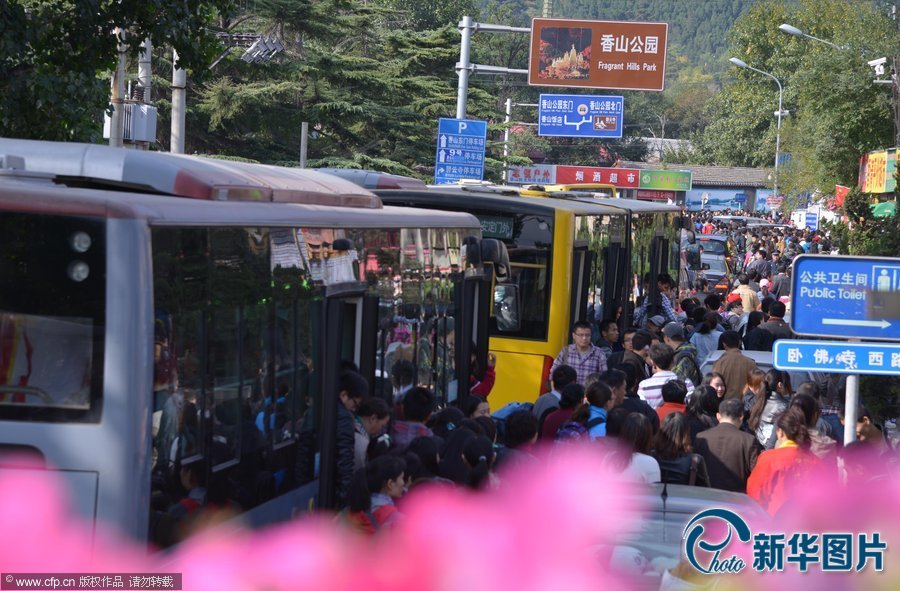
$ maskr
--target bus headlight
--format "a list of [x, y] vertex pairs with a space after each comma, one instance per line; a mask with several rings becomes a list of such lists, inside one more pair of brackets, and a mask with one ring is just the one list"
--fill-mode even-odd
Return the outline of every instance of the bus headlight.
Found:
[[89, 265], [83, 261], [77, 260], [70, 263], [67, 270], [70, 279], [76, 282], [81, 282], [88, 278], [90, 271]]
[[70, 243], [71, 247], [75, 252], [82, 253], [86, 252], [90, 249], [92, 242], [90, 235], [82, 231], [77, 231], [70, 238]]

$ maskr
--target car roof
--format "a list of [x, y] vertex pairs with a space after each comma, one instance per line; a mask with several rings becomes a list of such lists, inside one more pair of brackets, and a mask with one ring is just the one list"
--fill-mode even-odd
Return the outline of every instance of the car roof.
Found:
[[699, 240], [705, 240], [726, 241], [730, 239], [730, 236], [718, 235], [700, 235], [695, 237]]

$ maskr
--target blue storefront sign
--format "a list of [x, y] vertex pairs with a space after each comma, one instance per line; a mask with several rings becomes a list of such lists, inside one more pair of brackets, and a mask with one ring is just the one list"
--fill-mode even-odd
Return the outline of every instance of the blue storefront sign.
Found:
[[463, 179], [483, 180], [487, 127], [487, 121], [440, 118], [439, 122], [435, 169], [435, 184], [454, 184]]
[[900, 258], [862, 257], [815, 255], [801, 255], [794, 260], [792, 274], [791, 326], [796, 333], [803, 335], [880, 340], [900, 340], [900, 318], [888, 318], [896, 307], [893, 300], [900, 296]]
[[814, 341], [781, 339], [774, 342], [773, 357], [775, 367], [782, 370], [793, 371], [797, 370], [832, 373], [886, 375], [900, 375], [900, 345], [881, 343], [857, 343], [826, 341]]
[[623, 96], [566, 95], [558, 94], [541, 94], [539, 103], [538, 136], [573, 137], [622, 138], [624, 105]]
[[805, 220], [804, 225], [813, 231], [818, 231], [818, 226], [819, 216], [817, 212], [807, 212], [805, 215]]

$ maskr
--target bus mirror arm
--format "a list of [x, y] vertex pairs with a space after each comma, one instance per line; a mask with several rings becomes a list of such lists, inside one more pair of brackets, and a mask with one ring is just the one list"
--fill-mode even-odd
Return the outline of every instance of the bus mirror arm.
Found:
[[483, 239], [481, 242], [481, 259], [483, 263], [492, 263], [495, 276], [500, 282], [509, 278], [510, 264], [508, 252], [505, 244], [499, 240], [495, 239]]

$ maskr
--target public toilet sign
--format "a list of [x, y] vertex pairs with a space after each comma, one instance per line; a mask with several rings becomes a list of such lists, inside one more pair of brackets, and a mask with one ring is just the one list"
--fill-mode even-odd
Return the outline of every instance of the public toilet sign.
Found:
[[862, 257], [817, 255], [801, 255], [794, 260], [792, 273], [791, 328], [797, 333], [802, 335], [879, 340], [900, 340], [900, 314], [895, 300], [900, 296], [900, 258]]
[[555, 19], [535, 18], [532, 22], [528, 81], [529, 85], [660, 91], [664, 89], [668, 23]]
[[487, 121], [439, 118], [435, 170], [435, 184], [454, 184], [463, 179], [483, 180]]
[[793, 371], [797, 370], [834, 373], [877, 375], [900, 375], [900, 345], [881, 343], [857, 343], [826, 341], [814, 341], [781, 339], [774, 342], [773, 357], [775, 367], [782, 370]]
[[541, 94], [539, 102], [538, 136], [601, 138], [622, 138], [624, 101], [623, 96]]

